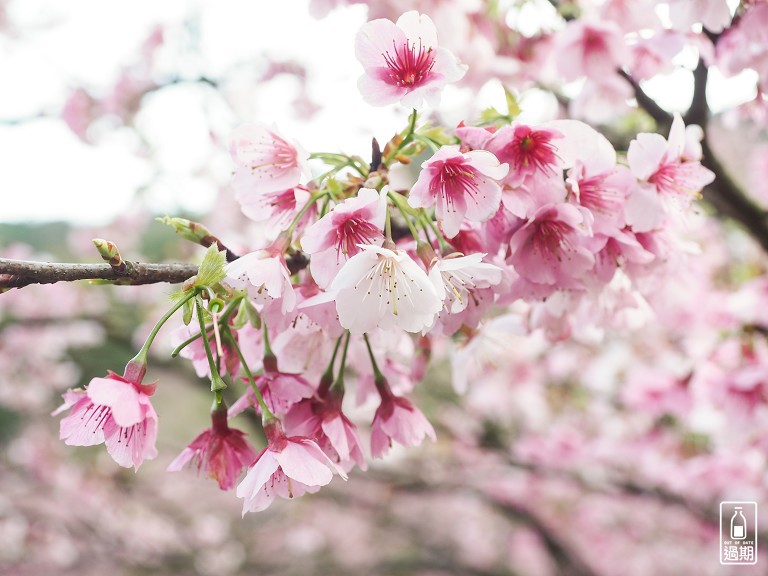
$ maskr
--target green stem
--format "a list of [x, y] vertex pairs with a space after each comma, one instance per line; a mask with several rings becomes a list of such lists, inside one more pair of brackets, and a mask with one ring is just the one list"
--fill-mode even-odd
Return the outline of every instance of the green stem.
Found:
[[415, 132], [415, 126], [418, 114], [416, 109], [413, 109], [409, 119], [409, 125], [407, 132], [398, 146], [393, 150], [387, 154], [383, 161], [384, 164], [388, 166], [399, 151], [411, 141]]
[[385, 226], [385, 240], [392, 242], [391, 221], [391, 208], [388, 203], [386, 207]]
[[311, 206], [317, 202], [321, 197], [325, 195], [323, 192], [318, 194], [313, 194], [307, 202], [302, 208], [293, 220], [287, 230], [289, 237], [292, 236], [293, 232], [295, 228], [298, 224], [301, 219]]
[[226, 386], [220, 375], [209, 344], [207, 334], [205, 334], [206, 329], [204, 317], [204, 310], [202, 305], [200, 299], [196, 299], [195, 305], [201, 332], [203, 345], [208, 362], [211, 375], [211, 391], [215, 392], [217, 403], [221, 403], [221, 392]]
[[[244, 294], [235, 297], [227, 306], [223, 313], [219, 317], [219, 324], [222, 325], [227, 324], [232, 314], [236, 311], [237, 307], [244, 296]], [[202, 332], [198, 332], [181, 343], [172, 351], [171, 356], [172, 358], [176, 358], [183, 349], [202, 336]], [[212, 325], [206, 327], [206, 334], [207, 334], [214, 329]]]
[[274, 357], [274, 354], [271, 348], [270, 343], [268, 328], [266, 322], [263, 322], [263, 332], [264, 356], [270, 356]]
[[389, 196], [402, 214], [405, 221], [414, 239], [418, 241], [419, 239], [419, 234], [409, 216], [413, 209], [406, 203], [404, 204], [404, 199], [397, 192], [389, 191]]
[[259, 405], [262, 411], [262, 415], [263, 419], [276, 419], [276, 417], [267, 406], [259, 389], [255, 382], [253, 374], [249, 368], [247, 363], [237, 342], [233, 336], [228, 326], [224, 328], [225, 337], [238, 356], [242, 368], [245, 373]]
[[138, 353], [133, 359], [146, 362], [147, 353], [151, 346], [157, 334], [167, 320], [187, 302], [197, 294], [197, 290], [192, 290], [173, 305], [161, 318], [155, 325]]
[[451, 247], [445, 240], [443, 236], [438, 229], [435, 224], [429, 216], [425, 212], [422, 216], [422, 222], [429, 226], [433, 231], [437, 238], [441, 250], [449, 250]]
[[367, 334], [364, 334], [364, 339], [371, 362], [374, 375], [374, 380], [378, 381], [384, 378], [378, 366], [370, 344]]
[[340, 390], [344, 390], [344, 376], [346, 365], [347, 353], [349, 345], [351, 338], [351, 333], [348, 333], [343, 350], [342, 354], [341, 365], [337, 377], [332, 386], [333, 389]]

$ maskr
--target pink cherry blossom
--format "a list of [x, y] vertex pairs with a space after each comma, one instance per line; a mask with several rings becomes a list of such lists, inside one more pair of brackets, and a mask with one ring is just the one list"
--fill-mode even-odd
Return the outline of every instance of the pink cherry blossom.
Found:
[[686, 129], [679, 114], [675, 114], [668, 140], [659, 134], [651, 133], [641, 133], [630, 144], [627, 155], [630, 170], [642, 185], [635, 188], [628, 200], [625, 209], [627, 221], [635, 231], [642, 232], [654, 229], [661, 223], [667, 210], [666, 206], [677, 203], [685, 207], [697, 196], [702, 188], [714, 180], [714, 174], [695, 160], [686, 157]]
[[[255, 382], [260, 391], [267, 406], [271, 412], [280, 416], [284, 415], [292, 406], [303, 399], [311, 397], [314, 393], [314, 388], [299, 374], [282, 372], [278, 370], [274, 357], [265, 356], [263, 373], [255, 378]], [[230, 407], [229, 412], [230, 417], [237, 415], [249, 407], [253, 407], [260, 412], [254, 391], [249, 387], [246, 393], [242, 396]]]
[[[251, 175], [242, 171], [238, 171], [232, 181], [232, 185], [235, 190], [235, 198], [240, 205], [243, 213], [253, 221], [266, 223], [265, 234], [270, 238], [275, 238], [282, 230], [287, 230], [294, 219], [311, 198], [311, 192], [304, 186], [297, 186], [284, 190], [278, 190], [267, 192], [253, 189], [251, 182]], [[311, 220], [316, 212], [316, 207], [314, 203], [305, 213], [297, 227], [299, 230], [301, 225]]]
[[487, 142], [486, 147], [491, 152], [502, 162], [508, 164], [509, 170], [504, 182], [510, 186], [515, 187], [525, 184], [532, 185], [534, 181], [552, 178], [558, 175], [562, 165], [562, 160], [558, 155], [558, 148], [557, 141], [565, 137], [562, 133], [553, 129], [533, 127], [523, 124], [517, 124], [510, 126], [506, 126], [497, 131]]
[[467, 67], [459, 62], [451, 52], [438, 45], [437, 32], [431, 18], [412, 10], [405, 13], [394, 23], [386, 19], [378, 19], [366, 23], [356, 35], [355, 52], [365, 71], [358, 81], [358, 86], [365, 101], [374, 106], [385, 106], [399, 101], [405, 107], [420, 108], [424, 99], [433, 107], [439, 103], [441, 92], [445, 84], [458, 81], [464, 76]]
[[309, 155], [299, 144], [289, 142], [274, 128], [270, 128], [262, 124], [253, 123], [240, 126], [235, 129], [231, 137], [230, 153], [237, 166], [236, 177], [240, 194], [268, 193], [292, 189], [300, 183], [302, 175], [308, 176], [310, 173], [307, 162]]
[[71, 390], [64, 394], [64, 404], [55, 411], [54, 415], [71, 408], [71, 412], [60, 421], [60, 438], [69, 446], [87, 446], [105, 443], [109, 453], [120, 466], [139, 468], [145, 459], [153, 459], [158, 455], [155, 446], [157, 434], [157, 415], [149, 399], [155, 390], [155, 385], [143, 385], [140, 378], [131, 381], [110, 371], [106, 378], [93, 378], [85, 390]]
[[584, 214], [575, 207], [568, 204], [554, 204], [543, 207], [521, 228], [512, 237], [510, 241], [511, 255], [509, 259], [520, 276], [531, 282], [539, 284], [556, 285], [560, 287], [578, 287], [583, 274], [594, 266], [594, 255], [585, 245], [584, 241], [590, 234], [585, 224]]
[[438, 294], [443, 301], [443, 310], [448, 313], [455, 314], [466, 309], [476, 290], [497, 285], [501, 282], [503, 275], [502, 271], [499, 267], [482, 261], [487, 254], [477, 253], [464, 256], [460, 254], [450, 255], [444, 258], [435, 258], [430, 269], [429, 277], [433, 283]]
[[274, 250], [268, 249], [249, 253], [228, 264], [225, 268], [227, 275], [227, 282], [235, 288], [246, 289], [249, 295], [256, 304], [264, 306], [268, 305], [283, 316], [294, 309], [296, 304], [296, 297], [289, 272], [282, 255], [275, 255]]
[[405, 251], [369, 245], [360, 245], [363, 251], [350, 258], [334, 279], [330, 287], [335, 295], [336, 305], [341, 325], [355, 335], [371, 332], [377, 328], [388, 330], [398, 327], [409, 332], [418, 332], [432, 325], [436, 314], [442, 308], [442, 301], [436, 292], [425, 271], [418, 266]]
[[299, 497], [306, 492], [315, 492], [320, 487], [328, 484], [336, 473], [346, 480], [346, 473], [332, 462], [313, 440], [302, 436], [286, 436], [279, 421], [274, 419], [265, 423], [264, 429], [268, 445], [258, 456], [237, 488], [237, 498], [244, 498], [243, 513], [261, 511], [270, 506], [276, 495], [285, 498]]
[[318, 397], [305, 399], [294, 405], [286, 415], [284, 423], [286, 432], [290, 434], [312, 438], [329, 457], [347, 471], [357, 464], [361, 470], [366, 470], [365, 458], [361, 448], [356, 426], [352, 423], [342, 411], [341, 404], [341, 396], [333, 390], [325, 392], [318, 392]]
[[603, 78], [615, 75], [617, 70], [625, 64], [629, 55], [621, 30], [615, 23], [608, 21], [589, 21], [582, 19], [570, 21], [565, 30], [558, 35], [554, 54], [559, 72], [565, 79], [570, 81], [585, 77], [598, 81]]
[[383, 239], [383, 234], [388, 188], [386, 185], [381, 192], [367, 188], [361, 188], [355, 197], [349, 198], [337, 205], [327, 214], [307, 229], [301, 240], [302, 249], [311, 255], [310, 268], [313, 277], [319, 286], [326, 288], [349, 258], [360, 252], [359, 244], [372, 244]]
[[433, 427], [420, 410], [403, 397], [393, 396], [391, 392], [382, 396], [381, 403], [375, 414], [371, 427], [371, 452], [373, 457], [380, 458], [387, 454], [391, 446], [393, 440], [406, 447], [419, 445], [426, 436], [435, 441], [436, 437]]
[[179, 471], [191, 463], [196, 466], [198, 473], [203, 467], [209, 477], [216, 480], [222, 490], [228, 490], [234, 487], [236, 481], [242, 470], [253, 462], [257, 455], [244, 438], [244, 432], [228, 427], [226, 406], [212, 411], [211, 415], [212, 427], [203, 431], [172, 461], [167, 470], [172, 472]]
[[488, 220], [497, 212], [501, 199], [501, 188], [497, 182], [506, 176], [509, 168], [506, 164], [500, 164], [498, 160], [492, 153], [482, 150], [476, 150], [462, 153], [457, 146], [443, 146], [428, 160], [422, 164], [422, 170], [416, 183], [412, 188], [408, 200], [409, 204], [415, 208], [436, 206], [436, 216], [446, 236], [452, 238], [457, 235], [464, 218], [474, 221], [483, 222]]

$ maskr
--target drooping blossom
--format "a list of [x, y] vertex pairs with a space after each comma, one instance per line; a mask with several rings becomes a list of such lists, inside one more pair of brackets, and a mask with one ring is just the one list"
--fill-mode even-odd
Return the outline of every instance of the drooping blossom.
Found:
[[225, 491], [233, 488], [240, 473], [256, 459], [257, 455], [244, 438], [245, 434], [239, 430], [230, 428], [227, 421], [227, 411], [225, 405], [213, 409], [211, 415], [212, 427], [203, 431], [172, 461], [166, 470], [174, 472], [181, 470], [190, 463], [197, 468], [198, 473], [203, 468], [210, 478], [217, 480], [220, 488]]
[[386, 19], [379, 19], [368, 22], [358, 32], [355, 43], [355, 53], [365, 70], [358, 82], [358, 86], [365, 101], [374, 106], [385, 106], [399, 101], [404, 106], [411, 108], [420, 108], [424, 99], [433, 107], [439, 103], [441, 92], [445, 84], [458, 81], [463, 77], [467, 69], [450, 51], [438, 45], [437, 31], [431, 19], [425, 15], [412, 10], [401, 15], [395, 23]]
[[421, 411], [405, 398], [396, 396], [390, 392], [382, 395], [381, 403], [376, 412], [371, 427], [371, 452], [373, 457], [380, 458], [386, 455], [391, 447], [393, 440], [406, 447], [419, 445], [426, 436], [435, 441], [436, 437], [434, 429]]
[[484, 150], [476, 150], [462, 153], [458, 146], [443, 146], [428, 160], [422, 164], [422, 170], [417, 181], [410, 191], [408, 203], [415, 208], [436, 206], [435, 213], [447, 238], [456, 237], [465, 218], [473, 221], [482, 222], [489, 220], [497, 211], [501, 201], [501, 190], [498, 181], [506, 176], [509, 168], [506, 164], [501, 164], [493, 154]]
[[336, 473], [346, 480], [347, 476], [343, 470], [334, 464], [315, 442], [308, 438], [300, 436], [286, 437], [279, 420], [271, 419], [265, 423], [264, 430], [268, 445], [258, 456], [237, 488], [237, 497], [244, 499], [243, 513], [261, 511], [269, 507], [276, 496], [287, 498], [301, 497], [305, 492], [316, 492], [320, 487], [328, 484]]
[[404, 250], [367, 245], [361, 245], [362, 251], [347, 261], [332, 282], [330, 289], [335, 295], [336, 307], [341, 325], [355, 335], [371, 332], [377, 328], [388, 330], [397, 327], [409, 332], [418, 332], [431, 326], [437, 313], [442, 308], [442, 301], [436, 292], [425, 271], [418, 266]]
[[156, 384], [145, 385], [141, 383], [143, 372], [138, 374], [127, 371], [127, 378], [110, 372], [106, 378], [93, 378], [85, 389], [69, 390], [64, 395], [64, 404], [54, 411], [53, 416], [71, 408], [71, 413], [60, 421], [60, 438], [69, 446], [89, 446], [105, 443], [108, 453], [121, 466], [139, 468], [145, 459], [153, 459], [158, 455], [155, 446], [157, 434], [157, 416], [149, 397], [155, 392]]
[[361, 251], [359, 244], [372, 244], [383, 240], [383, 234], [388, 189], [386, 185], [381, 192], [367, 188], [361, 188], [356, 196], [345, 200], [336, 206], [328, 213], [307, 229], [301, 240], [302, 249], [311, 255], [310, 268], [313, 277], [319, 286], [324, 288], [328, 287], [335, 276], [348, 259]]
[[[183, 325], [173, 332], [171, 336], [171, 342], [173, 346], [178, 346], [192, 337], [198, 335], [196, 339], [188, 344], [180, 351], [179, 355], [192, 361], [193, 366], [197, 375], [202, 378], [210, 377], [210, 366], [202, 340], [199, 336], [200, 330], [193, 330], [194, 323], [189, 326]], [[240, 369], [240, 360], [233, 346], [226, 340], [220, 340], [223, 355], [219, 360], [219, 370], [222, 375], [228, 374], [235, 377]], [[233, 337], [238, 340], [238, 331], [232, 330]], [[210, 341], [215, 337], [212, 330], [208, 335]]]
[[250, 194], [278, 192], [294, 188], [299, 184], [302, 176], [310, 174], [307, 162], [309, 155], [299, 144], [288, 142], [277, 130], [258, 123], [251, 123], [240, 126], [234, 130], [231, 138], [230, 151], [232, 158], [237, 165], [236, 178], [239, 182], [240, 194]]
[[[267, 406], [271, 412], [279, 416], [283, 415], [296, 403], [303, 399], [311, 397], [314, 393], [314, 388], [299, 374], [282, 372], [278, 369], [275, 357], [266, 355], [263, 361], [263, 373], [255, 378], [255, 382]], [[239, 414], [250, 406], [260, 411], [258, 402], [253, 389], [249, 387], [246, 393], [242, 396], [230, 407], [229, 412], [230, 417]]]
[[693, 149], [687, 141], [686, 130], [681, 116], [675, 113], [668, 140], [656, 133], [641, 133], [630, 144], [627, 154], [630, 169], [640, 183], [629, 198], [625, 207], [627, 221], [637, 233], [655, 229], [663, 220], [668, 205], [677, 204], [687, 207], [691, 200], [698, 196], [702, 188], [714, 180], [714, 174], [708, 169], [702, 166], [698, 159], [685, 155]]
[[319, 447], [335, 462], [345, 470], [350, 470], [356, 463], [361, 470], [367, 469], [356, 427], [342, 411], [341, 401], [343, 396], [335, 390], [319, 390], [317, 397], [308, 398], [294, 405], [286, 415], [284, 422], [285, 429], [288, 434], [308, 437], [316, 441]]

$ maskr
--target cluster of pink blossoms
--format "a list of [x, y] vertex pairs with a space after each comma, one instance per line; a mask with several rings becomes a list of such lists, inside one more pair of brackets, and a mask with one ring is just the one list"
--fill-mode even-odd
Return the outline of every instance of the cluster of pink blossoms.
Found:
[[[405, 397], [422, 378], [434, 339], [459, 335], [468, 346], [486, 320], [512, 310], [529, 330], [541, 329], [553, 340], [569, 337], [576, 322], [608, 323], [620, 308], [636, 305], [644, 280], [675, 248], [674, 224], [714, 174], [702, 166], [697, 132], [676, 116], [667, 139], [657, 134], [640, 134], [630, 145], [624, 162], [606, 138], [582, 122], [567, 119], [532, 125], [512, 118], [501, 127], [459, 125], [454, 131], [421, 130], [416, 109], [407, 128], [380, 151], [375, 145], [371, 163], [338, 153], [309, 154], [275, 129], [254, 123], [235, 130], [230, 151], [236, 167], [232, 186], [246, 216], [268, 224], [263, 247], [229, 262], [213, 283], [200, 285], [189, 298], [212, 293], [228, 307], [195, 308], [200, 330], [182, 328], [184, 353], [194, 360], [198, 373], [210, 376], [216, 396], [211, 428], [199, 435], [169, 467], [174, 471], [191, 462], [217, 480], [222, 488], [232, 488], [243, 469], [249, 468], [236, 493], [244, 500], [243, 512], [264, 510], [277, 495], [288, 499], [315, 490], [355, 467], [367, 468], [363, 446], [345, 400], [347, 380], [355, 379], [357, 403], [374, 410], [369, 447], [373, 457], [385, 456], [393, 442], [411, 447], [436, 434], [425, 415]], [[367, 23], [357, 35], [356, 53], [366, 72], [358, 83], [365, 99], [374, 105], [436, 103], [443, 85], [460, 79], [466, 69], [439, 42], [430, 17], [409, 11], [394, 23], [384, 19]], [[156, 417], [140, 377], [111, 375], [65, 397], [73, 412], [62, 421], [62, 438], [72, 445], [104, 442], [119, 464], [136, 466], [155, 455]], [[258, 455], [226, 421], [222, 374], [230, 376], [230, 386], [250, 386], [228, 411], [229, 418], [244, 412], [261, 415], [267, 446]], [[389, 167], [419, 158], [422, 169], [409, 188], [396, 188], [389, 181]], [[313, 178], [308, 163], [311, 157], [327, 164], [321, 176]], [[428, 147], [432, 156], [420, 158]]]

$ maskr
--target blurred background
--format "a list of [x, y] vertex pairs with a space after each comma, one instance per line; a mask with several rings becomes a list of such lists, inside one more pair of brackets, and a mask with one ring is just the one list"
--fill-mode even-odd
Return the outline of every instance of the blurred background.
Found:
[[[159, 456], [135, 473], [117, 467], [102, 448], [73, 449], [58, 441], [58, 420], [50, 417], [64, 391], [123, 366], [167, 307], [170, 286], [111, 287], [82, 283], [33, 286], [0, 294], [0, 572], [10, 576], [115, 574], [238, 575], [567, 575], [732, 574], [719, 564], [718, 501], [753, 500], [766, 511], [766, 476], [768, 373], [768, 294], [764, 254], [753, 236], [702, 201], [687, 223], [681, 253], [624, 330], [580, 334], [555, 344], [510, 316], [490, 321], [471, 343], [445, 342], [432, 352], [434, 361], [414, 395], [438, 431], [438, 441], [393, 455], [314, 494], [240, 519], [241, 501], [193, 472], [165, 473], [168, 464], [207, 424], [208, 386], [185, 360], [170, 361], [170, 325], [159, 336], [148, 377], [161, 380], [155, 405], [160, 416]], [[233, 169], [227, 149], [230, 129], [249, 120], [274, 124], [309, 150], [369, 155], [372, 136], [384, 142], [405, 125], [409, 111], [399, 107], [373, 108], [362, 102], [355, 83], [362, 69], [354, 57], [354, 35], [366, 20], [418, 8], [435, 19], [441, 39], [471, 66], [467, 79], [445, 91], [442, 105], [431, 117], [450, 126], [476, 120], [484, 108], [505, 106], [502, 83], [519, 92], [523, 119], [534, 122], [566, 115], [592, 122], [621, 149], [639, 131], [657, 129], [624, 86], [597, 98], [589, 81], [564, 82], [554, 68], [548, 44], [578, 14], [619, 2], [478, 1], [362, 2], [324, 0], [279, 2], [144, 0], [121, 4], [84, 0], [0, 0], [0, 216], [0, 257], [61, 262], [98, 262], [91, 238], [114, 240], [126, 259], [147, 262], [198, 262], [203, 249], [182, 241], [153, 218], [167, 214], [199, 220], [236, 251], [260, 246], [261, 229], [242, 215], [227, 184]], [[716, 120], [708, 126], [709, 139], [731, 174], [757, 208], [768, 202], [768, 157], [759, 71], [711, 67], [707, 97]], [[643, 87], [666, 111], [686, 111], [694, 92], [694, 70], [704, 47], [701, 25], [685, 32], [678, 51], [655, 67]], [[674, 32], [665, 3], [657, 10], [660, 30]], [[362, 409], [352, 412], [364, 431], [373, 414]], [[264, 446], [257, 427], [243, 423], [253, 443]], [[468, 380], [468, 392], [456, 394], [451, 378]], [[739, 574], [763, 574], [758, 567], [740, 567]], [[731, 13], [745, 7], [729, 1]]]

